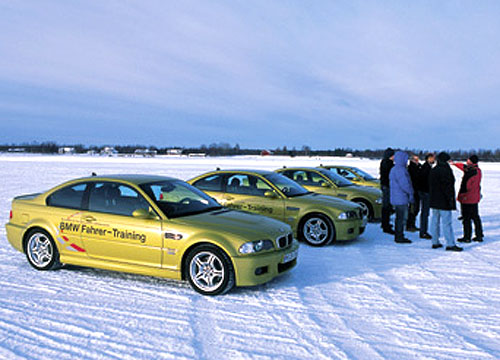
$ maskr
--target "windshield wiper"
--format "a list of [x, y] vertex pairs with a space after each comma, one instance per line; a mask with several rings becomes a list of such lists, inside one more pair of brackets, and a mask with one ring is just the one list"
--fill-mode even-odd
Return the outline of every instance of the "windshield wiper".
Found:
[[194, 211], [187, 212], [174, 215], [173, 217], [182, 217], [196, 215], [207, 212], [209, 212], [222, 209], [224, 207], [222, 206], [212, 206], [214, 207], [210, 207]]
[[295, 197], [307, 195], [312, 193], [311, 191], [307, 191], [307, 192], [290, 195], [286, 195], [289, 197]]

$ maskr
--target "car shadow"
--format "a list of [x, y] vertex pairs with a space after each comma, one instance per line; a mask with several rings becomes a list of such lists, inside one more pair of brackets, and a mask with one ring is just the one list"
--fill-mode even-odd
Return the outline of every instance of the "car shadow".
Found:
[[[293, 269], [277, 277], [266, 284], [250, 287], [240, 287], [232, 289], [231, 294], [236, 295], [249, 295], [266, 291], [276, 291], [292, 288], [304, 289], [313, 286], [333, 283], [365, 274], [380, 273], [411, 265], [416, 265], [436, 259], [443, 256], [449, 256], [453, 254], [442, 249], [432, 250], [430, 240], [419, 238], [418, 233], [404, 233], [414, 242], [410, 244], [394, 244], [393, 236], [382, 232], [379, 224], [369, 223], [365, 233], [356, 239], [348, 241], [338, 241], [324, 247], [313, 247], [304, 243], [300, 244], [298, 263]], [[90, 276], [104, 278], [107, 283], [109, 279], [137, 282], [150, 285], [171, 286], [176, 289], [181, 288], [190, 289], [189, 282], [157, 277], [104, 270], [73, 265], [64, 265], [63, 270]], [[500, 240], [495, 234], [500, 234], [499, 214], [482, 217], [486, 241], [481, 243], [459, 244], [464, 247], [464, 252]], [[455, 236], [460, 237], [462, 233], [462, 222], [455, 219], [453, 223]]]

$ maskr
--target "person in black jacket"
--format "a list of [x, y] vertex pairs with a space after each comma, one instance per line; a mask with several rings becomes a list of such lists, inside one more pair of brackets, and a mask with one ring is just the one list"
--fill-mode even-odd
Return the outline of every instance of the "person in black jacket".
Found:
[[429, 200], [430, 202], [429, 193], [429, 177], [431, 169], [435, 162], [435, 153], [428, 153], [425, 157], [425, 161], [420, 168], [417, 179], [417, 190], [419, 195], [421, 212], [420, 213], [420, 222], [419, 226], [420, 234], [420, 238], [425, 239], [432, 239], [432, 236], [428, 232], [428, 222], [430, 207]]
[[456, 210], [455, 191], [454, 185], [455, 181], [454, 175], [448, 162], [450, 158], [449, 154], [442, 152], [437, 157], [437, 164], [430, 172], [429, 180], [430, 200], [430, 207], [432, 211], [431, 231], [432, 235], [432, 248], [436, 249], [444, 246], [439, 242], [440, 232], [440, 223], [442, 223], [444, 236], [446, 240], [446, 251], [463, 251], [461, 247], [456, 246], [454, 236], [452, 224], [452, 211]]
[[390, 185], [389, 174], [391, 170], [394, 165], [394, 157], [395, 151], [390, 147], [385, 150], [380, 165], [380, 179], [381, 189], [383, 194], [382, 203], [381, 226], [385, 233], [394, 234], [394, 231], [390, 223], [390, 217], [392, 210], [392, 206], [390, 202]]
[[414, 232], [418, 231], [418, 228], [416, 226], [416, 218], [420, 210], [420, 202], [417, 185], [418, 181], [419, 174], [421, 166], [419, 158], [417, 155], [411, 155], [408, 167], [408, 171], [411, 179], [412, 185], [414, 192], [414, 200], [409, 206], [408, 213], [408, 217], [406, 225], [407, 231]]

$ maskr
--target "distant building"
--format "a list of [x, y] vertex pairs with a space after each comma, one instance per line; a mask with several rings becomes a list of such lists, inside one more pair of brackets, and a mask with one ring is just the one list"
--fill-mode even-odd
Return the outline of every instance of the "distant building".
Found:
[[167, 149], [166, 154], [169, 155], [173, 155], [177, 156], [182, 155], [182, 149], [177, 148], [173, 148], [171, 149]]
[[348, 153], [344, 156], [348, 158], [353, 158], [353, 154], [352, 153]]
[[137, 149], [134, 151], [134, 155], [137, 156], [149, 157], [153, 157], [157, 155], [157, 150], [145, 149]]
[[206, 153], [190, 153], [189, 152], [188, 157], [206, 157]]
[[94, 156], [98, 154], [99, 153], [95, 150], [88, 150], [87, 153], [87, 155]]
[[114, 147], [105, 147], [101, 150], [100, 155], [107, 156], [115, 156], [119, 153], [118, 152]]
[[76, 152], [75, 148], [73, 147], [61, 147], [58, 149], [58, 153], [61, 154], [75, 154]]
[[11, 152], [17, 153], [24, 152], [27, 150], [24, 148], [10, 148], [6, 151]]
[[272, 152], [270, 150], [264, 149], [266, 150], [262, 150], [260, 154], [262, 156], [268, 156], [272, 155]]

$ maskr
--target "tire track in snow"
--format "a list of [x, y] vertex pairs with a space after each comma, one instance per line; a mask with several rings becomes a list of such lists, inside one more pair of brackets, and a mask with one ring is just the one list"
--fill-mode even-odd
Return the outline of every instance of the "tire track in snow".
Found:
[[[399, 275], [398, 277], [395, 273], [400, 272], [411, 281], [409, 274], [416, 274], [426, 272], [420, 265], [408, 265], [403, 268], [397, 268], [393, 270], [384, 272], [379, 272], [378, 275], [383, 279], [385, 284], [398, 299], [405, 306], [412, 310], [411, 317], [406, 320], [410, 331], [414, 331], [422, 336], [417, 345], [414, 346], [415, 350], [419, 350], [421, 355], [423, 350], [429, 352], [429, 356], [446, 359], [453, 359], [457, 357], [480, 359], [494, 359], [489, 353], [493, 349], [487, 348], [482, 348], [474, 343], [476, 342], [467, 335], [469, 332], [466, 324], [456, 317], [450, 318], [450, 314], [434, 304], [428, 301], [428, 297], [424, 296], [418, 286], [412, 286], [411, 290]], [[433, 277], [432, 283], [443, 281], [437, 274], [431, 272]], [[437, 338], [441, 336], [443, 342], [436, 345], [432, 343], [432, 338]], [[457, 338], [462, 338], [466, 344], [455, 341], [449, 342]], [[370, 263], [372, 260], [368, 257], [365, 262]], [[416, 249], [409, 249], [409, 251], [416, 251]], [[413, 346], [407, 344], [408, 348]], [[439, 318], [439, 322], [435, 321]]]

